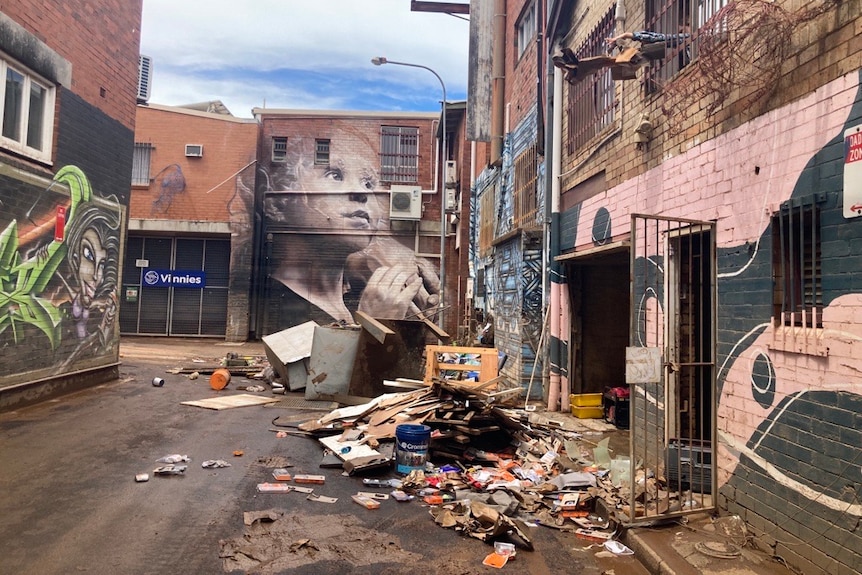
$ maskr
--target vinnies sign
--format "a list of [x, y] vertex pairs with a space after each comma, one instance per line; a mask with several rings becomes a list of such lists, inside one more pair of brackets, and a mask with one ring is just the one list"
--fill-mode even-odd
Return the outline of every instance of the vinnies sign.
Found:
[[169, 270], [143, 269], [143, 284], [148, 287], [202, 288], [206, 287], [206, 272], [197, 270], [192, 271], [182, 270]]

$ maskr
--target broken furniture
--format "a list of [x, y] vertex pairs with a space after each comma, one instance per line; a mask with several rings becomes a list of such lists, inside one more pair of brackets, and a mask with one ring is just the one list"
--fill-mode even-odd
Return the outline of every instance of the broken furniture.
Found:
[[[498, 350], [494, 348], [429, 345], [426, 349], [426, 368], [424, 381], [426, 385], [430, 385], [436, 380], [443, 380], [447, 379], [464, 380], [469, 378], [464, 376], [474, 372], [479, 376], [474, 378], [475, 384], [480, 385], [495, 379], [498, 375], [500, 358]], [[445, 372], [454, 372], [455, 377], [447, 377]]]

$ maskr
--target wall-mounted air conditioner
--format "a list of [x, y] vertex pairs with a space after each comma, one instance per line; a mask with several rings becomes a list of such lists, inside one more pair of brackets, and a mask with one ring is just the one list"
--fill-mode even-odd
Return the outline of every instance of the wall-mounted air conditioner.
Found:
[[185, 157], [202, 157], [203, 153], [203, 146], [200, 144], [185, 144]]
[[455, 212], [459, 211], [457, 202], [456, 189], [445, 189], [445, 208], [446, 212]]
[[457, 165], [456, 161], [447, 161], [445, 167], [444, 180], [446, 188], [453, 188], [457, 186]]
[[422, 200], [421, 187], [415, 186], [406, 186], [392, 185], [390, 191], [390, 220], [420, 220], [422, 213]]
[[137, 94], [137, 103], [145, 103], [149, 100], [151, 91], [152, 58], [148, 56], [139, 55], [139, 70]]

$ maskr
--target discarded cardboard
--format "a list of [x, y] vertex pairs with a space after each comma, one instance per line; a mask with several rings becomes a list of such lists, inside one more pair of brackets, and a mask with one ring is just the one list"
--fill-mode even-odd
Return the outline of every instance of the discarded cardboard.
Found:
[[220, 410], [257, 405], [261, 405], [269, 403], [278, 402], [280, 399], [269, 397], [257, 396], [249, 394], [238, 394], [240, 395], [222, 396], [198, 400], [194, 400], [181, 402], [182, 405], [187, 405], [216, 410]]

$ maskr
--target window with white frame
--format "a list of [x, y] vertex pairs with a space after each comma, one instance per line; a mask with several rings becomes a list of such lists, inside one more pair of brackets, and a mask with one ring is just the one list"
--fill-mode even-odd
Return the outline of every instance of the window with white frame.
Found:
[[272, 137], [272, 162], [278, 163], [282, 163], [286, 161], [287, 151], [287, 137]]
[[4, 59], [0, 55], [0, 75], [4, 79], [0, 86], [0, 115], [2, 119], [0, 133], [0, 145], [9, 150], [40, 161], [50, 162], [53, 139], [53, 124], [55, 88], [51, 83], [43, 80], [23, 67]]
[[419, 154], [418, 149], [418, 128], [414, 127], [390, 126], [381, 126], [381, 144], [380, 151], [381, 169], [380, 173], [381, 181], [395, 183], [414, 183], [418, 181], [418, 160]]
[[520, 59], [530, 42], [536, 36], [537, 28], [536, 2], [531, 2], [524, 10], [518, 20], [516, 26], [517, 53]]
[[150, 182], [151, 154], [154, 147], [149, 143], [141, 143], [137, 142], [134, 144], [132, 174], [132, 180], [131, 184], [134, 186], [149, 186]]

